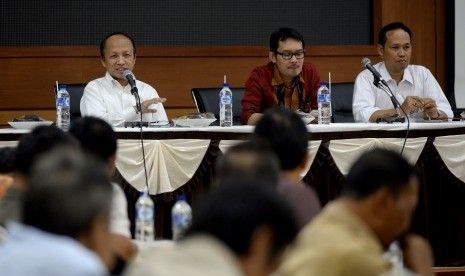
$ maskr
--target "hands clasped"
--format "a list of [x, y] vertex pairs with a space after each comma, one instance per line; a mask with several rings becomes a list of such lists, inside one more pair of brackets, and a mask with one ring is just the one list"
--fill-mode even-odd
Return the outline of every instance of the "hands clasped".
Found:
[[[423, 111], [423, 114], [428, 116], [430, 118], [438, 118], [440, 115], [439, 111], [436, 104], [435, 100], [434, 100], [430, 98], [421, 98], [417, 96], [407, 96], [405, 100], [402, 105], [403, 110], [407, 113], [409, 113], [405, 115], [411, 115], [418, 112]], [[424, 118], [426, 117], [425, 115]]]

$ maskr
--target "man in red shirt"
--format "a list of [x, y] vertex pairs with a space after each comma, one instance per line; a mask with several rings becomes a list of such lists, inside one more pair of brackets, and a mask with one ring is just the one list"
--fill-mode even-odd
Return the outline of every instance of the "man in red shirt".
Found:
[[310, 63], [304, 63], [305, 51], [305, 45], [303, 37], [298, 31], [288, 28], [281, 28], [271, 34], [270, 41], [270, 48], [269, 57], [270, 61], [267, 65], [258, 67], [253, 70], [245, 84], [245, 92], [242, 102], [241, 124], [245, 124], [254, 125], [262, 115], [265, 109], [278, 107], [294, 110], [299, 110], [307, 113], [317, 108], [317, 93], [320, 83], [320, 77], [314, 65]]

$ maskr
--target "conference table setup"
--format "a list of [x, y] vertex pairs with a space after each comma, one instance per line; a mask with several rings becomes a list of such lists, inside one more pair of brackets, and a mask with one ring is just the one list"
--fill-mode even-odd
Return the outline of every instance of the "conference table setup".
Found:
[[[344, 184], [344, 179], [352, 164], [364, 151], [377, 147], [387, 148], [400, 153], [417, 169], [421, 180], [419, 203], [412, 222], [411, 230], [426, 237], [433, 247], [436, 266], [463, 266], [465, 262], [465, 191], [465, 122], [460, 121], [438, 122], [410, 123], [408, 132], [406, 123], [334, 123], [327, 125], [307, 124], [309, 143], [308, 150], [311, 156], [306, 168], [301, 174], [302, 178], [307, 184], [315, 189], [323, 205], [338, 196]], [[199, 127], [172, 127], [115, 128], [118, 144], [115, 180], [122, 185], [128, 199], [128, 209], [134, 231], [134, 207], [140, 192], [147, 186], [154, 200], [156, 212], [155, 221], [157, 239], [167, 239], [171, 237], [170, 211], [175, 202], [176, 194], [185, 194], [189, 202], [194, 205], [210, 187], [214, 186], [215, 168], [215, 161], [231, 146], [247, 139], [254, 131], [254, 126], [243, 126], [221, 127], [217, 126]], [[31, 130], [8, 128], [0, 128], [0, 146], [15, 146], [22, 135]], [[141, 139], [142, 137], [145, 153], [145, 163], [142, 156]], [[147, 170], [147, 184], [144, 169], [144, 162]]]

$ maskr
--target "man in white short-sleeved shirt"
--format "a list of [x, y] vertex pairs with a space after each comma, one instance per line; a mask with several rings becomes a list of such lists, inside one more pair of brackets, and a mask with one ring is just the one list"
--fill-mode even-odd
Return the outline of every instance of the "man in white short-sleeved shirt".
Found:
[[[102, 64], [107, 71], [104, 77], [89, 82], [84, 91], [80, 106], [82, 116], [94, 116], [105, 120], [115, 127], [119, 127], [124, 126], [124, 122], [136, 121], [140, 121], [140, 113], [137, 112], [135, 97], [131, 93], [131, 88], [123, 74], [125, 70], [133, 70], [136, 59], [136, 50], [134, 41], [129, 35], [118, 32], [107, 35], [100, 45], [101, 59]], [[156, 90], [150, 85], [136, 79], [136, 84], [141, 103], [141, 108], [143, 121], [153, 122], [158, 121], [168, 121], [162, 102], [166, 102], [166, 98], [160, 98]]]
[[[394, 22], [383, 27], [380, 32], [379, 36], [378, 53], [383, 61], [373, 66], [387, 83], [390, 89], [409, 117], [415, 119], [439, 119], [443, 120], [454, 116], [451, 107], [440, 86], [434, 77], [428, 69], [422, 66], [416, 65], [410, 65], [410, 60], [412, 49], [411, 41], [412, 33], [410, 29], [402, 23], [398, 22]], [[356, 122], [376, 122], [377, 119], [381, 119], [398, 115], [404, 115], [401, 111], [394, 108], [391, 100], [387, 93], [373, 84], [374, 76], [369, 70], [364, 70], [358, 76], [355, 82], [353, 100], [353, 114]]]

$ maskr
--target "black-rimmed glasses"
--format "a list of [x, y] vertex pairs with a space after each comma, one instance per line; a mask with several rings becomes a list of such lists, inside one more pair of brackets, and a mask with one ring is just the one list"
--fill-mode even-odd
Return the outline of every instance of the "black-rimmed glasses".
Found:
[[283, 59], [288, 60], [292, 59], [293, 55], [294, 57], [295, 55], [296, 59], [300, 59], [304, 58], [305, 54], [305, 51], [299, 51], [294, 53], [290, 52], [278, 52], [276, 51], [275, 53], [282, 56]]

